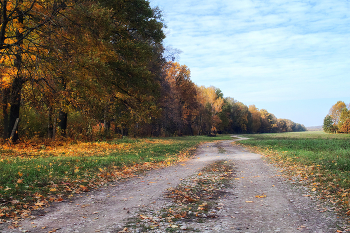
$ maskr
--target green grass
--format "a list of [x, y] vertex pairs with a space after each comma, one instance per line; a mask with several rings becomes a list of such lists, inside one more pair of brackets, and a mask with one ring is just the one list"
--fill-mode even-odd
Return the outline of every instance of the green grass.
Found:
[[[203, 142], [230, 139], [229, 134], [216, 137], [208, 137], [204, 136], [190, 137], [159, 138], [137, 139], [131, 139], [127, 138], [111, 141], [108, 143], [121, 145], [121, 149], [104, 154], [84, 156], [84, 154], [77, 156], [69, 156], [69, 151], [63, 153], [59, 156], [53, 156], [50, 152], [34, 156], [26, 153], [20, 155], [13, 151], [0, 151], [0, 217], [14, 217], [23, 212], [19, 211], [25, 209], [36, 209], [34, 203], [38, 203], [42, 202], [46, 205], [50, 200], [54, 201], [74, 193], [79, 193], [117, 179], [117, 178], [131, 176], [138, 172], [156, 167], [160, 164], [167, 165], [179, 160], [181, 156], [190, 156], [188, 150]], [[79, 143], [73, 145], [79, 147]]]
[[290, 161], [299, 162], [305, 165], [320, 165], [325, 169], [327, 169], [335, 173], [342, 172], [346, 172], [350, 171], [350, 139], [349, 135], [344, 135], [326, 134], [322, 132], [313, 132], [311, 133], [306, 132], [302, 133], [295, 133], [273, 134], [251, 135], [250, 134], [251, 140], [244, 141], [240, 142], [245, 145], [255, 146], [267, 149], [268, 148], [272, 149], [284, 155], [281, 157], [285, 159], [289, 158]]
[[251, 140], [241, 141], [240, 143], [251, 148], [251, 149], [267, 155], [268, 159], [284, 167], [292, 175], [298, 175], [299, 179], [312, 185], [317, 190], [327, 198], [333, 197], [338, 204], [341, 204], [343, 209], [350, 210], [349, 200], [350, 186], [350, 135], [344, 134], [327, 134], [323, 132], [302, 132], [300, 133], [266, 134], [245, 135]]

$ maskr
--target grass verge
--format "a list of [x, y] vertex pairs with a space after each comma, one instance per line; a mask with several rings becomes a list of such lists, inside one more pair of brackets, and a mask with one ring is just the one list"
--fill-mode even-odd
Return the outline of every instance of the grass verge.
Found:
[[81, 193], [116, 180], [128, 177], [135, 176], [138, 172], [172, 164], [187, 158], [191, 155], [191, 151], [200, 143], [218, 140], [230, 139], [229, 135], [222, 136], [214, 137], [199, 136], [193, 137], [159, 138], [137, 139], [123, 139], [104, 142], [85, 143], [79, 142], [60, 142], [53, 144], [38, 144], [24, 143], [10, 146], [6, 144], [0, 146], [0, 223], [9, 218], [16, 220], [30, 216], [32, 210], [40, 209], [46, 206], [51, 202], [60, 202], [76, 193]]
[[282, 167], [289, 179], [308, 185], [313, 192], [320, 198], [330, 202], [335, 205], [337, 211], [343, 214], [350, 215], [350, 135], [332, 134], [326, 134], [322, 132], [303, 132], [301, 133], [265, 134], [255, 135], [244, 135], [252, 139], [238, 142], [251, 150], [265, 155], [268, 160]]
[[197, 229], [192, 229], [187, 226], [186, 222], [196, 222], [200, 223], [205, 222], [206, 218], [217, 218], [217, 211], [223, 207], [218, 201], [221, 196], [227, 195], [225, 189], [231, 186], [229, 182], [233, 175], [233, 163], [226, 161], [218, 161], [207, 166], [199, 173], [182, 181], [181, 184], [174, 188], [169, 189], [164, 195], [172, 200], [171, 204], [159, 211], [145, 211], [130, 220], [126, 228], [124, 228], [124, 232], [153, 232], [177, 232], [178, 230], [195, 231]]

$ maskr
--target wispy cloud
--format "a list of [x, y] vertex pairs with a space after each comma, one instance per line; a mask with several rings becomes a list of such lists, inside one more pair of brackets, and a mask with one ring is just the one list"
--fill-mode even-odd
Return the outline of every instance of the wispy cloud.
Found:
[[350, 103], [350, 80], [348, 76], [350, 72], [350, 3], [344, 0], [292, 1], [273, 0], [269, 1], [255, 0], [241, 0], [237, 1], [227, 0], [218, 1], [208, 0], [201, 1], [197, 0], [150, 0], [153, 6], [160, 6], [164, 13], [165, 20], [168, 26], [166, 43], [183, 51], [180, 62], [187, 65], [191, 69], [193, 81], [199, 85], [213, 85], [221, 89], [226, 96], [231, 96], [245, 103], [258, 103], [326, 98], [338, 98]]

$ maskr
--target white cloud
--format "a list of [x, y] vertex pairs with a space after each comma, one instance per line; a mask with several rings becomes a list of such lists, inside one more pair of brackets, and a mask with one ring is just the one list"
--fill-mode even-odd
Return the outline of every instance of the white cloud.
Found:
[[226, 96], [230, 96], [245, 103], [264, 102], [281, 100], [290, 101], [324, 98], [350, 98], [350, 93], [348, 89], [350, 82], [348, 75], [350, 71], [350, 3], [344, 0], [292, 1], [272, 0], [268, 1], [250, 0], [206, 0], [202, 1], [194, 0], [150, 0], [153, 6], [158, 5], [164, 12], [165, 20], [168, 26], [168, 32], [165, 43], [182, 50], [180, 63], [188, 65], [192, 72], [192, 80], [199, 85], [213, 85], [221, 89]]

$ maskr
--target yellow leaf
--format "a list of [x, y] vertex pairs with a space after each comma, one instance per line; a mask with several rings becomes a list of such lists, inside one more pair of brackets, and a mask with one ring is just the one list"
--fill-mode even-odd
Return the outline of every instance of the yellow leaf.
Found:
[[50, 192], [54, 192], [58, 190], [56, 188], [52, 188], [51, 187]]
[[246, 203], [253, 203], [253, 201], [246, 201]]
[[264, 198], [268, 196], [265, 195], [258, 195], [254, 197], [258, 198]]
[[45, 203], [43, 202], [37, 201], [39, 202], [35, 203], [35, 205], [41, 207], [45, 205]]

